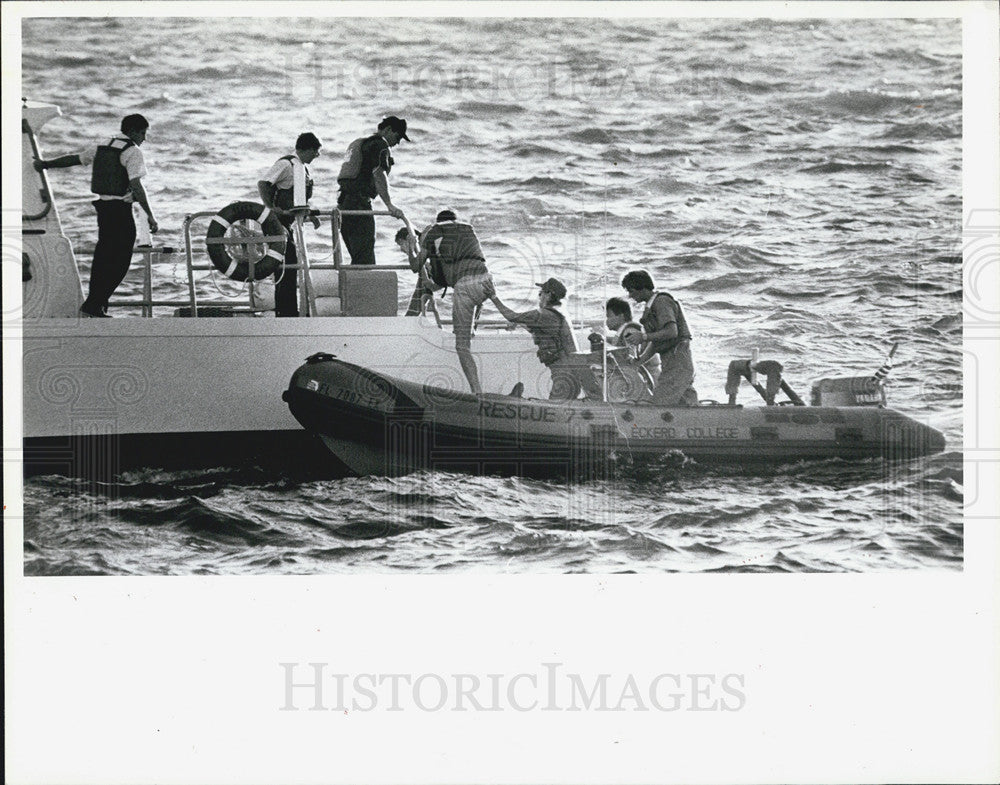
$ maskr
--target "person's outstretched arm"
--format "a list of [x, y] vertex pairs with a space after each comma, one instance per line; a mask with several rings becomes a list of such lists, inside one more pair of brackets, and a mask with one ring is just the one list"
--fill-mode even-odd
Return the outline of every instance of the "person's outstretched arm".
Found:
[[500, 312], [507, 320], [512, 321], [519, 315], [514, 311], [506, 306], [495, 293], [490, 299]]
[[36, 171], [40, 172], [46, 169], [55, 168], [66, 168], [82, 164], [79, 154], [70, 154], [52, 159], [45, 160], [43, 159], [34, 159], [33, 164]]

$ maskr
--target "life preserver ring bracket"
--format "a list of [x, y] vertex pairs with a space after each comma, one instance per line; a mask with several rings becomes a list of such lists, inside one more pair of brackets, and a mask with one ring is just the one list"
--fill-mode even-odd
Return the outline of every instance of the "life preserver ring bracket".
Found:
[[[215, 268], [234, 281], [247, 281], [250, 274], [250, 257], [254, 262], [254, 280], [261, 280], [282, 269], [288, 232], [271, 210], [263, 205], [255, 202], [237, 201], [225, 206], [212, 218], [205, 236], [207, 252]], [[219, 241], [227, 238], [247, 240], [236, 245]], [[264, 243], [266, 237], [281, 237]], [[249, 223], [255, 222], [256, 228]], [[263, 234], [258, 233], [257, 226]]]

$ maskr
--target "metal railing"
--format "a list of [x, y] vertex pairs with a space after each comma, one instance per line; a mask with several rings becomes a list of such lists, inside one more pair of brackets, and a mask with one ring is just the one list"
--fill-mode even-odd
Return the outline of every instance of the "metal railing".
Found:
[[[190, 307], [192, 316], [197, 316], [199, 307], [232, 307], [232, 301], [207, 301], [198, 297], [196, 272], [218, 271], [210, 262], [199, 263], [195, 261], [192, 227], [201, 220], [214, 218], [218, 211], [200, 211], [186, 216], [182, 224], [188, 293], [187, 300], [167, 299], [152, 299], [152, 264], [174, 250], [165, 247], [137, 248], [135, 252], [143, 255], [144, 268], [143, 298], [139, 300], [116, 300], [117, 304], [142, 307], [144, 316], [151, 316], [153, 306]], [[340, 214], [361, 215], [391, 215], [386, 211], [344, 211], [335, 208], [325, 211], [314, 211], [315, 215], [330, 218], [333, 249], [333, 263], [311, 263], [303, 232], [303, 222], [308, 213], [305, 209], [299, 211], [291, 228], [296, 244], [296, 265], [285, 265], [285, 271], [292, 271], [297, 277], [297, 289], [303, 296], [305, 303], [305, 316], [317, 316], [316, 289], [312, 272], [329, 270], [345, 274], [373, 269], [372, 265], [352, 267], [343, 263], [343, 255], [340, 243]], [[291, 241], [287, 235], [254, 234], [243, 237], [228, 237], [206, 238], [205, 244], [244, 246], [264, 244], [279, 241]], [[250, 311], [261, 310], [254, 307], [255, 273], [256, 260], [248, 254], [248, 287]], [[374, 266], [381, 270], [412, 270], [408, 264], [381, 265]], [[413, 234], [411, 223], [404, 216], [403, 221], [409, 232]]]
[[[47, 176], [44, 169], [38, 172], [41, 185], [39, 195], [44, 205], [40, 212], [31, 215], [23, 214], [22, 219], [26, 221], [37, 221], [46, 217], [52, 209], [53, 201]], [[41, 158], [35, 134], [27, 119], [22, 118], [22, 134], [27, 136], [31, 145], [33, 161]]]
[[[322, 271], [335, 271], [339, 276], [361, 274], [375, 269], [382, 270], [413, 272], [409, 264], [354, 265], [345, 263], [340, 234], [342, 215], [391, 216], [386, 210], [342, 210], [335, 208], [310, 212], [303, 208], [296, 211], [295, 220], [290, 228], [296, 245], [296, 264], [283, 267], [297, 277], [296, 286], [304, 301], [304, 316], [318, 316], [316, 285], [312, 273]], [[144, 274], [141, 299], [115, 299], [116, 305], [141, 308], [142, 317], [152, 317], [154, 307], [190, 308], [190, 316], [196, 317], [200, 308], [234, 308], [233, 299], [207, 299], [198, 296], [197, 272], [219, 271], [210, 261], [196, 262], [192, 227], [217, 215], [218, 211], [200, 211], [186, 215], [182, 225], [188, 297], [184, 298], [153, 298], [153, 265], [178, 252], [169, 246], [147, 246], [135, 248], [134, 254], [141, 255]], [[333, 262], [311, 263], [303, 231], [303, 222], [310, 214], [330, 219]], [[278, 241], [293, 241], [286, 235], [252, 234], [240, 237], [228, 236], [205, 238], [205, 245], [242, 246], [264, 245]], [[267, 309], [257, 307], [255, 297], [255, 267], [259, 262], [248, 252], [247, 309], [249, 313], [261, 313]], [[421, 314], [432, 314], [438, 326], [448, 326], [453, 322], [441, 318], [432, 296], [424, 296], [421, 305]], [[475, 327], [507, 326], [506, 319], [475, 320]], [[404, 215], [401, 219], [413, 239], [417, 237], [409, 220]], [[343, 290], [338, 281], [338, 291], [342, 296]]]

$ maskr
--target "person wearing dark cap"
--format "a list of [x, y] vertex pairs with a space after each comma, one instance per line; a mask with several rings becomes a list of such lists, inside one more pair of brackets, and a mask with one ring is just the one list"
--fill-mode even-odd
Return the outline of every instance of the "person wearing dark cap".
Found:
[[132, 114], [123, 118], [120, 125], [121, 134], [96, 148], [48, 160], [37, 159], [32, 163], [36, 171], [92, 164], [91, 191], [98, 197], [92, 202], [97, 212], [98, 237], [94, 252], [88, 295], [80, 309], [82, 315], [90, 317], [106, 317], [110, 298], [124, 278], [130, 266], [137, 233], [133, 212], [133, 203], [139, 204], [146, 213], [150, 232], [157, 233], [158, 227], [141, 180], [147, 173], [140, 147], [145, 141], [150, 122], [140, 114]]
[[621, 283], [631, 300], [645, 304], [644, 314], [639, 318], [643, 329], [641, 333], [628, 335], [624, 339], [627, 345], [634, 346], [650, 344], [654, 352], [660, 355], [661, 371], [653, 392], [653, 403], [664, 406], [695, 406], [699, 403], [697, 393], [693, 386], [694, 368], [690, 348], [691, 334], [679, 302], [666, 292], [656, 290], [650, 274], [643, 270], [627, 272]]
[[409, 261], [411, 269], [419, 275], [425, 263], [429, 261], [430, 275], [435, 284], [452, 288], [452, 318], [456, 349], [460, 364], [473, 392], [480, 395], [482, 391], [474, 358], [471, 351], [471, 333], [476, 312], [486, 300], [495, 294], [492, 279], [487, 269], [481, 245], [471, 224], [458, 221], [454, 211], [445, 209], [439, 212], [435, 222], [420, 233], [420, 250]]
[[505, 306], [495, 294], [491, 300], [505, 318], [514, 323], [523, 325], [529, 330], [536, 346], [538, 359], [549, 369], [552, 377], [552, 387], [549, 398], [555, 400], [576, 400], [582, 388], [586, 397], [600, 399], [603, 394], [590, 368], [586, 356], [578, 356], [571, 328], [565, 316], [556, 308], [567, 294], [565, 286], [556, 278], [551, 278], [538, 285], [538, 308], [520, 314]]
[[[379, 123], [376, 134], [354, 140], [348, 147], [346, 158], [338, 175], [339, 193], [337, 205], [342, 210], [359, 210], [368, 211], [372, 209], [371, 201], [376, 195], [380, 197], [389, 213], [396, 218], [403, 218], [403, 212], [393, 205], [389, 192], [387, 177], [394, 162], [389, 151], [403, 139], [409, 140], [406, 120], [393, 116], [387, 116]], [[351, 264], [375, 264], [375, 223], [373, 215], [343, 215], [341, 225], [341, 235], [351, 258]]]
[[[285, 245], [284, 268], [275, 272], [275, 313], [277, 317], [294, 317], [299, 315], [297, 294], [298, 290], [297, 259], [294, 237], [291, 227], [295, 219], [294, 206], [294, 168], [296, 160], [303, 166], [305, 177], [305, 196], [307, 200], [312, 197], [313, 183], [308, 167], [320, 154], [321, 142], [312, 132], [306, 132], [299, 135], [296, 141], [294, 154], [281, 156], [258, 183], [258, 190], [262, 201], [275, 215], [289, 233]], [[311, 217], [314, 228], [319, 228], [320, 222], [317, 216]]]

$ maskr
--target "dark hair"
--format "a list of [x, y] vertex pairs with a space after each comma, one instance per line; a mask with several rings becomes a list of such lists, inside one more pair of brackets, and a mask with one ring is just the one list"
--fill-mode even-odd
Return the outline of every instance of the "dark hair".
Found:
[[606, 304], [606, 311], [622, 316], [628, 321], [632, 321], [632, 313], [630, 305], [624, 299], [617, 297], [611, 297]]
[[120, 127], [121, 132], [127, 134], [134, 131], [146, 131], [149, 127], [149, 122], [142, 114], [131, 114], [122, 119]]
[[317, 150], [322, 146], [320, 140], [312, 132], [304, 132], [298, 136], [294, 147], [298, 150]]
[[[410, 231], [405, 227], [401, 227], [397, 232], [393, 241], [397, 243], [404, 239], [408, 237]], [[414, 233], [418, 240], [421, 236], [421, 232], [414, 230]]]
[[653, 290], [655, 287], [651, 276], [644, 270], [631, 271], [623, 277], [621, 284], [625, 289], [644, 290]]
[[450, 209], [444, 209], [439, 212], [436, 218], [436, 222], [449, 221], [453, 221], [458, 219], [454, 211]]

